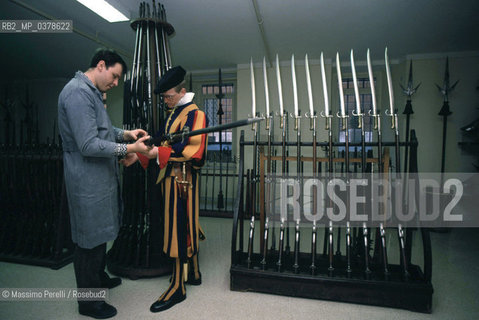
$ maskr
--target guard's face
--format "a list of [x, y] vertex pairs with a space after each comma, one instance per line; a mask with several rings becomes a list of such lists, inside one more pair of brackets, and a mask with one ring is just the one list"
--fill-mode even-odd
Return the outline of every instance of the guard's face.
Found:
[[112, 88], [117, 86], [120, 78], [122, 74], [122, 66], [119, 62], [114, 65], [106, 68], [105, 62], [101, 60], [97, 66], [99, 73], [97, 81], [97, 87], [101, 92], [105, 92]]
[[184, 95], [185, 95], [186, 91], [183, 87], [179, 93], [175, 91], [175, 88], [172, 88], [162, 94], [164, 100], [168, 107], [168, 108], [172, 108], [176, 106]]

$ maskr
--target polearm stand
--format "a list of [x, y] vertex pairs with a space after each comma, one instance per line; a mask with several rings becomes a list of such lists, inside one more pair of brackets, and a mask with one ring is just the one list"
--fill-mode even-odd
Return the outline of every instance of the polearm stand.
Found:
[[[169, 259], [163, 252], [163, 229], [164, 225], [163, 214], [164, 206], [161, 185], [155, 183], [159, 173], [159, 168], [155, 160], [150, 160], [151, 164], [146, 171], [137, 163], [123, 170], [123, 184], [124, 215], [119, 234], [107, 256], [107, 266], [109, 271], [114, 274], [132, 279], [160, 276], [171, 272], [171, 267]], [[166, 14], [163, 6], [152, 1], [151, 5], [145, 2], [140, 3], [139, 17], [131, 21], [130, 26], [135, 32], [135, 47], [133, 63], [126, 88], [124, 110], [124, 129], [142, 128], [149, 132], [153, 135], [157, 133], [163, 121], [164, 101], [153, 91], [159, 79], [171, 66], [171, 59], [169, 49], [169, 36], [174, 33], [174, 29], [166, 20]], [[130, 184], [124, 182], [129, 180]]]
[[[328, 269], [329, 263], [328, 256], [317, 255], [316, 271], [313, 276], [308, 268], [300, 268], [299, 275], [294, 272], [292, 261], [282, 259], [280, 266], [276, 265], [282, 245], [276, 252], [269, 250], [267, 264], [264, 269], [257, 263], [262, 259], [259, 248], [252, 255], [253, 266], [249, 269], [247, 263], [248, 251], [247, 247], [248, 241], [247, 236], [242, 238], [242, 225], [247, 213], [244, 208], [247, 201], [240, 195], [246, 184], [245, 174], [245, 154], [252, 154], [253, 141], [246, 141], [242, 138], [239, 145], [241, 150], [238, 177], [237, 199], [234, 210], [231, 254], [230, 285], [231, 290], [247, 292], [259, 292], [282, 295], [380, 306], [398, 308], [427, 313], [431, 312], [433, 288], [431, 282], [431, 253], [430, 239], [423, 236], [422, 243], [424, 250], [424, 266], [408, 263], [409, 278], [406, 282], [403, 276], [404, 272], [402, 266], [398, 263], [393, 262], [388, 265], [389, 277], [385, 278], [382, 264], [371, 264], [372, 275], [367, 279], [362, 271], [354, 267], [361, 263], [362, 257], [351, 256], [353, 272], [348, 276], [345, 254], [334, 262], [334, 276], [330, 276]], [[308, 252], [301, 252], [299, 265], [306, 266], [311, 265], [311, 253], [308, 245]], [[411, 149], [410, 156], [417, 156], [418, 141], [412, 137], [410, 144]], [[384, 140], [381, 145], [385, 148], [394, 148], [397, 143]], [[311, 142], [302, 141], [301, 146], [303, 150], [313, 147]], [[344, 142], [333, 142], [333, 148], [346, 147]], [[378, 144], [374, 142], [367, 142], [364, 146], [376, 148]], [[267, 146], [267, 141], [258, 141], [256, 147]], [[318, 142], [317, 147], [328, 147], [328, 142]], [[273, 156], [272, 161], [281, 161], [281, 156]], [[334, 158], [332, 162], [343, 162], [344, 158]], [[273, 142], [273, 146], [281, 147], [281, 141]], [[412, 261], [423, 261], [420, 251], [419, 256]], [[330, 160], [326, 157], [317, 159], [322, 162], [326, 162]], [[395, 251], [398, 244], [393, 241], [391, 245]], [[413, 172], [418, 169], [411, 163], [410, 167]], [[361, 146], [356, 143], [350, 143], [350, 147]], [[289, 143], [290, 147], [297, 145], [295, 141]], [[383, 158], [385, 162], [389, 162], [388, 155]], [[400, 147], [406, 146], [406, 142], [401, 142]], [[302, 161], [311, 161], [305, 157], [302, 157]], [[369, 162], [378, 160], [367, 158]], [[266, 172], [259, 172], [260, 176]]]
[[[257, 265], [262, 257], [260, 249], [253, 252], [247, 245], [250, 240], [243, 238], [245, 219], [249, 213], [244, 210], [246, 204], [253, 206], [258, 204], [251, 203], [252, 196], [245, 200], [242, 195], [246, 185], [245, 168], [245, 154], [253, 154], [251, 148], [259, 149], [260, 167], [259, 165], [260, 190], [264, 190], [265, 179], [260, 178], [266, 173], [264, 162], [268, 160], [264, 155], [261, 146], [268, 146], [268, 141], [244, 141], [244, 132], [242, 132], [239, 144], [240, 158], [238, 177], [237, 199], [234, 210], [231, 253], [230, 288], [236, 291], [251, 291], [290, 296], [374, 305], [407, 309], [413, 311], [431, 313], [433, 287], [431, 283], [431, 246], [427, 231], [422, 230], [422, 240], [423, 256], [415, 257], [414, 261], [424, 261], [424, 267], [412, 264], [409, 252], [407, 263], [399, 262], [387, 264], [389, 277], [384, 277], [384, 267], [381, 262], [369, 261], [371, 273], [368, 278], [359, 268], [364, 256], [350, 255], [352, 271], [348, 272], [347, 256], [334, 257], [334, 272], [329, 271], [330, 260], [328, 255], [319, 255], [315, 263], [316, 269], [314, 275], [309, 267], [312, 261], [311, 253], [308, 246], [307, 252], [296, 250], [295, 259], [284, 259], [285, 219], [281, 221], [279, 250], [270, 250], [264, 266]], [[398, 156], [399, 147], [411, 146], [410, 172], [417, 172], [417, 156], [417, 141], [412, 131], [410, 143], [400, 142], [398, 138], [391, 142], [380, 141], [385, 150], [383, 158], [386, 172], [389, 162], [389, 147], [395, 147]], [[297, 156], [288, 158], [285, 153], [288, 146], [297, 147], [299, 141], [287, 142], [283, 131], [283, 141], [272, 142], [272, 146], [283, 146], [283, 157], [272, 156], [272, 161], [283, 161], [283, 171], [271, 184], [280, 186], [286, 174], [285, 162], [297, 160]], [[334, 154], [332, 148], [364, 147], [362, 149], [379, 147], [377, 142], [364, 142], [364, 145], [356, 143], [334, 142], [317, 142], [316, 146], [330, 148], [330, 155]], [[341, 163], [346, 161], [346, 157], [334, 158], [323, 157], [315, 160], [320, 162]], [[313, 147], [312, 142], [300, 141], [299, 146], [303, 151]], [[288, 114], [281, 109], [281, 123], [284, 131]], [[306, 157], [302, 155], [300, 159], [301, 166], [306, 162], [311, 162], [314, 157]], [[325, 227], [325, 234], [330, 221], [325, 216], [321, 222]], [[397, 129], [397, 112], [391, 112], [394, 123]], [[331, 128], [330, 110], [326, 110], [325, 115]], [[264, 206], [260, 206], [259, 217], [265, 216]], [[390, 245], [395, 249], [400, 246], [394, 240]], [[377, 158], [367, 158], [366, 162], [378, 162]], [[357, 158], [351, 158], [350, 162], [362, 162]], [[405, 280], [404, 273], [405, 266], [409, 275]], [[344, 107], [340, 117], [347, 116]], [[399, 249], [402, 256], [404, 248]], [[397, 155], [395, 161], [400, 164]], [[323, 185], [329, 185], [328, 180]], [[343, 83], [339, 80], [340, 88]]]

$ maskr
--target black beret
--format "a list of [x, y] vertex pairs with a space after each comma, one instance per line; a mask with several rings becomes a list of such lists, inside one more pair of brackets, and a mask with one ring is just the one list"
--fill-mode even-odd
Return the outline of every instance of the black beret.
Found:
[[163, 93], [175, 87], [181, 83], [184, 79], [186, 74], [186, 71], [180, 66], [175, 66], [167, 71], [160, 79], [155, 90], [155, 93], [158, 94]]

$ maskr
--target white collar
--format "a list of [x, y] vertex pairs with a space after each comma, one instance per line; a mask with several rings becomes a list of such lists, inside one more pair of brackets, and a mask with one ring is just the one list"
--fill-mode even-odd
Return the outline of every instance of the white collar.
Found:
[[191, 92], [187, 92], [179, 101], [178, 103], [175, 107], [184, 105], [192, 101], [194, 97], [195, 93]]

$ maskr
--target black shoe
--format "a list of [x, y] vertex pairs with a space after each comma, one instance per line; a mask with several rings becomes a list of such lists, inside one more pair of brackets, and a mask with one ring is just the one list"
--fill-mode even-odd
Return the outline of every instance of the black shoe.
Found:
[[104, 273], [104, 274], [100, 276], [101, 280], [101, 287], [111, 289], [116, 287], [119, 286], [122, 282], [121, 278], [118, 277], [112, 278], [109, 277], [108, 274]]
[[79, 313], [82, 315], [89, 316], [98, 319], [105, 319], [113, 317], [117, 314], [116, 308], [110, 305], [103, 301], [93, 301], [91, 302], [84, 302], [79, 305]]
[[196, 285], [201, 285], [202, 282], [201, 277], [201, 273], [199, 273], [199, 278], [197, 279], [195, 279], [194, 273], [190, 273], [188, 276], [188, 280], [184, 283], [186, 284], [193, 285], [198, 286]]
[[186, 293], [184, 296], [181, 292], [181, 289], [178, 289], [171, 297], [169, 300], [157, 301], [152, 304], [150, 308], [150, 311], [154, 313], [159, 312], [166, 310], [170, 308], [176, 304], [181, 302], [186, 299]]

